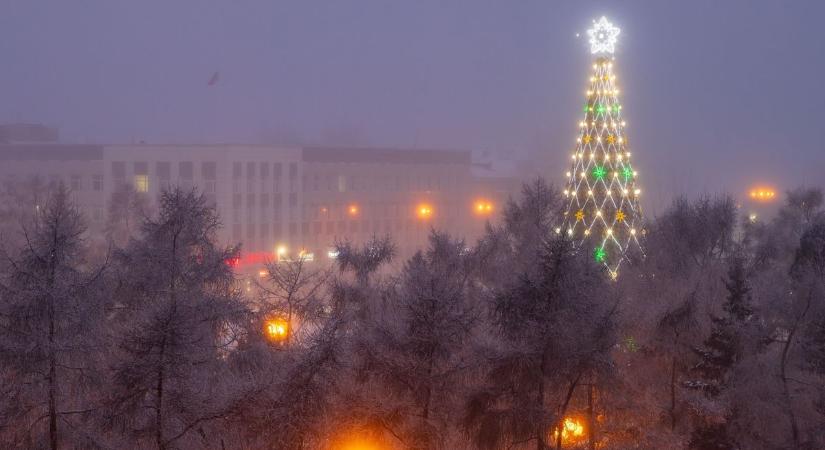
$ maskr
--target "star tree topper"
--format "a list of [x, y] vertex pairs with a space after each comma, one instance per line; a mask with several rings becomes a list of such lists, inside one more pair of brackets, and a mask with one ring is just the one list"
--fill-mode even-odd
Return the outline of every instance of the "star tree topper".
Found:
[[603, 15], [598, 21], [593, 21], [593, 28], [587, 30], [592, 54], [605, 53], [614, 53], [620, 29], [608, 21]]

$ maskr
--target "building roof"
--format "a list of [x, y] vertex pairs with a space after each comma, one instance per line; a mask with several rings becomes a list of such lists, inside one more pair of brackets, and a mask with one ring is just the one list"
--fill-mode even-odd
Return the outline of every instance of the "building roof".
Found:
[[302, 151], [302, 158], [303, 162], [326, 163], [369, 163], [392, 164], [452, 164], [469, 165], [471, 161], [471, 152], [452, 150], [369, 148], [310, 147], [304, 147]]
[[103, 159], [103, 146], [98, 145], [76, 144], [0, 144], [0, 161], [71, 161], [76, 160], [83, 161]]

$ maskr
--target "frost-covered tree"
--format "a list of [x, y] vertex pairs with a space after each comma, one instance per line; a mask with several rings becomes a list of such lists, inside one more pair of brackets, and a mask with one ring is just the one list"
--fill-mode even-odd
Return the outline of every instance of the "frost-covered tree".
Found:
[[462, 240], [455, 240], [447, 234], [434, 231], [429, 238], [429, 248], [416, 254], [406, 263], [398, 280], [385, 291], [383, 307], [372, 318], [357, 346], [360, 380], [373, 388], [380, 386], [385, 397], [374, 408], [386, 410], [394, 417], [393, 432], [408, 448], [448, 448], [447, 437], [458, 424], [452, 414], [458, 404], [459, 384], [469, 365], [467, 346], [477, 322], [478, 312], [473, 303], [475, 284], [476, 258]]
[[108, 215], [106, 225], [106, 234], [107, 238], [116, 244], [121, 246], [125, 245], [132, 236], [140, 230], [141, 225], [149, 213], [149, 199], [146, 194], [137, 192], [131, 184], [124, 184], [117, 188], [111, 195], [109, 200]]
[[484, 283], [489, 332], [495, 339], [480, 354], [480, 381], [467, 398], [463, 424], [475, 448], [496, 448], [519, 445], [543, 449], [561, 445], [561, 433], [554, 433], [573, 408], [581, 412], [586, 408], [580, 394], [591, 392], [589, 384], [599, 388], [612, 370], [610, 351], [615, 343], [615, 319], [616, 303], [612, 289], [603, 273], [587, 255], [577, 253], [571, 243], [553, 232], [554, 220], [560, 208], [560, 194], [539, 180], [525, 187], [520, 202], [511, 202], [505, 209], [503, 226], [490, 228], [479, 244], [480, 271]]
[[206, 205], [204, 197], [194, 192], [177, 189], [161, 194], [158, 216], [145, 220], [138, 236], [116, 255], [118, 285], [113, 293], [111, 340], [112, 345], [108, 421], [112, 431], [121, 432], [129, 441], [166, 449], [196, 439], [196, 435], [208, 442], [205, 425], [227, 416], [238, 406], [230, 383], [224, 356], [235, 343], [233, 331], [245, 315], [228, 261], [236, 256], [236, 250], [218, 247], [215, 236], [219, 223], [216, 212]]
[[258, 314], [261, 320], [282, 320], [286, 325], [283, 341], [288, 344], [296, 334], [305, 326], [312, 327], [318, 317], [323, 315], [322, 309], [326, 306], [321, 299], [331, 271], [324, 267], [318, 267], [302, 256], [293, 260], [271, 261], [266, 263], [265, 274], [263, 280], [256, 283], [260, 292], [260, 296], [256, 305]]
[[[747, 348], [753, 348], [746, 339], [755, 337], [747, 332], [748, 324], [753, 318], [750, 289], [747, 278], [745, 263], [743, 257], [733, 257], [725, 284], [727, 295], [722, 307], [722, 314], [713, 316], [710, 334], [704, 341], [702, 346], [694, 349], [699, 357], [699, 362], [690, 370], [699, 377], [685, 382], [689, 387], [700, 390], [710, 398], [715, 399], [731, 384], [735, 366], [748, 355]], [[702, 413], [702, 421], [693, 432], [690, 444], [691, 448], [700, 449], [714, 448], [723, 449], [735, 449], [737, 445], [729, 433], [727, 423], [736, 407], [717, 408], [713, 413]]]
[[88, 447], [94, 442], [81, 420], [88, 417], [94, 408], [93, 399], [88, 390], [90, 382], [96, 379], [94, 356], [97, 352], [96, 332], [102, 319], [99, 305], [100, 269], [93, 269], [86, 263], [83, 235], [85, 228], [81, 215], [72, 203], [67, 189], [61, 185], [40, 205], [31, 225], [23, 228], [18, 252], [11, 254], [3, 251], [0, 274], [0, 393], [0, 441], [9, 447], [32, 448]]

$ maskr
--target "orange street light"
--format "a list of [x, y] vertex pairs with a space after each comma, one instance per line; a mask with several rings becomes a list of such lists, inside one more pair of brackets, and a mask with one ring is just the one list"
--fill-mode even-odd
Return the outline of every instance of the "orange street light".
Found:
[[350, 216], [354, 216], [358, 215], [359, 211], [359, 209], [357, 205], [355, 204], [350, 204], [348, 208], [348, 213]]
[[281, 342], [287, 339], [289, 330], [289, 324], [285, 319], [277, 318], [268, 320], [265, 325], [265, 331], [267, 336], [271, 341], [276, 342]]
[[[585, 436], [585, 432], [584, 425], [578, 420], [569, 417], [564, 419], [561, 425], [561, 438], [563, 443], [573, 443], [581, 441]], [[559, 438], [559, 428], [554, 428], [552, 435], [553, 442]]]
[[490, 215], [493, 210], [493, 204], [486, 200], [477, 200], [474, 205], [474, 212], [478, 215]]
[[776, 196], [776, 192], [772, 188], [762, 187], [758, 187], [751, 190], [749, 194], [750, 198], [758, 202], [770, 202], [774, 200]]
[[433, 214], [433, 209], [431, 205], [425, 204], [420, 204], [417, 208], [416, 212], [419, 219], [425, 220], [431, 218]]

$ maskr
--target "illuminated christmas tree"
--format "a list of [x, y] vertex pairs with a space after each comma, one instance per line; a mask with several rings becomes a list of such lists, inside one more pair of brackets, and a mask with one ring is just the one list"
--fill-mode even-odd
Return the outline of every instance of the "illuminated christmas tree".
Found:
[[572, 167], [566, 175], [568, 180], [564, 193], [568, 201], [562, 227], [556, 229], [556, 233], [566, 233], [581, 249], [591, 252], [594, 259], [605, 266], [611, 276], [615, 277], [622, 262], [643, 254], [638, 237], [642, 233], [641, 212], [638, 202], [640, 191], [636, 185], [637, 173], [632, 164], [619, 95], [613, 70], [615, 44], [620, 30], [603, 17], [587, 32], [590, 38], [591, 53], [596, 55], [584, 110], [584, 117], [580, 124], [575, 152], [571, 155]]

